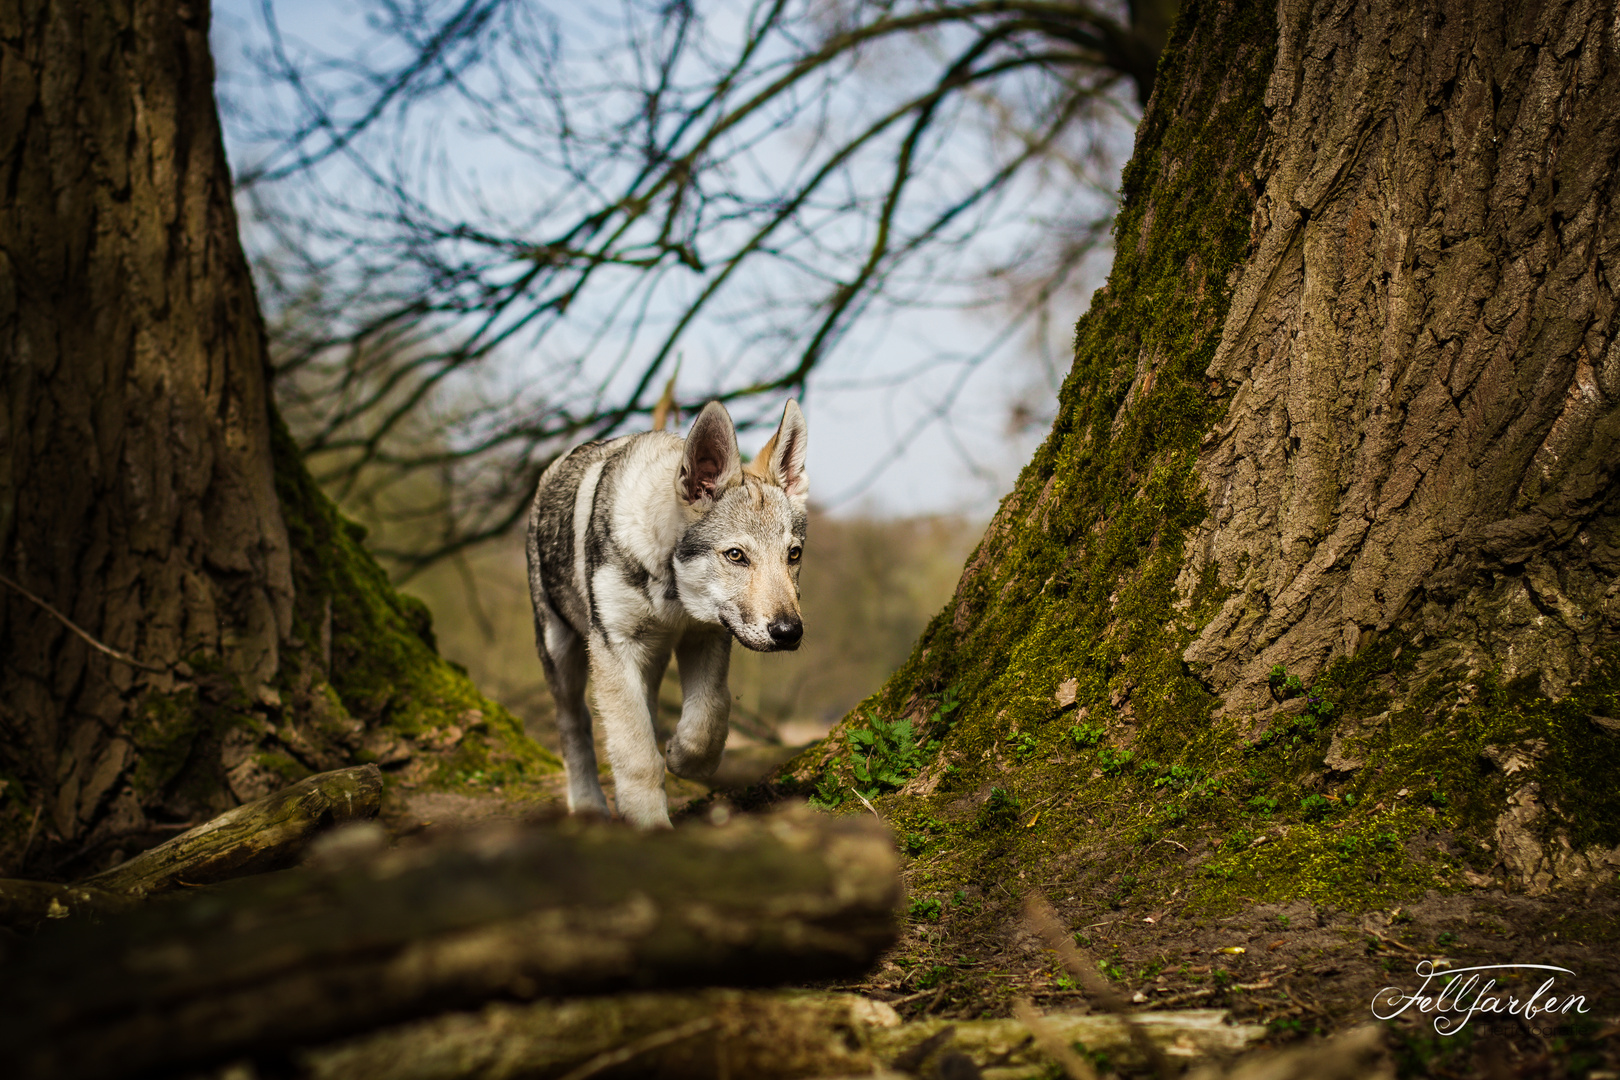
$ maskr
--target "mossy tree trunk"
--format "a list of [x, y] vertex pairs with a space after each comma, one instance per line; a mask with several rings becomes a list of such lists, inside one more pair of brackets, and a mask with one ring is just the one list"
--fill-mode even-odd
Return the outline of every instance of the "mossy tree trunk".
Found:
[[[1075, 358], [1053, 430], [997, 513], [949, 605], [868, 710], [920, 720], [942, 741], [939, 757], [887, 804], [899, 823], [965, 819], [996, 784], [1027, 806], [1049, 803], [1041, 828], [1019, 821], [1029, 859], [1058, 837], [1094, 838], [1077, 806], [1108, 806], [1118, 836], [1183, 835], [1201, 894], [1383, 896], [1495, 878], [1534, 890], [1609, 879], [1620, 858], [1620, 803], [1612, 783], [1620, 741], [1589, 717], [1619, 713], [1620, 375], [1614, 264], [1620, 245], [1620, 59], [1613, 2], [1202, 0], [1184, 6], [1125, 175], [1114, 271], [1077, 328]], [[853, 773], [843, 739], [792, 767], [832, 798]], [[1273, 806], [1284, 841], [1244, 851], [1246, 813]], [[1009, 848], [961, 837], [951, 857], [964, 867]], [[1396, 858], [1396, 839], [1439, 832], [1424, 857]], [[964, 704], [954, 715], [936, 708], [951, 690]]]
[[[239, 238], [213, 92], [207, 3], [82, 4], [58, 0], [0, 0], [0, 386], [0, 571], [17, 584], [0, 587], [0, 871], [80, 874], [163, 836], [163, 823], [195, 821], [317, 770], [353, 763], [370, 727], [389, 723], [407, 732], [479, 710], [472, 725], [514, 735], [513, 724], [433, 654], [424, 610], [395, 595], [304, 470], [271, 408], [264, 331]], [[92, 648], [17, 586], [51, 605], [88, 634], [156, 671], [141, 670]]]

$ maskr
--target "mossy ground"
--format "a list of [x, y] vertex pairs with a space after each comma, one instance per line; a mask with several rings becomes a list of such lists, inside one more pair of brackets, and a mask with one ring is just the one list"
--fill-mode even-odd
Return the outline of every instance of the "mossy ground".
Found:
[[[438, 656], [425, 604], [392, 588], [380, 566], [363, 548], [364, 530], [345, 519], [309, 476], [284, 426], [277, 424], [277, 485], [295, 555], [296, 602], [294, 636], [307, 654], [322, 652], [316, 672], [292, 671], [286, 676], [287, 689], [306, 697], [317, 693], [327, 700], [331, 725], [342, 727], [342, 713], [361, 721], [368, 732], [386, 731], [441, 750], [437, 762], [417, 785], [447, 790], [503, 789], [510, 797], [534, 790], [542, 778], [559, 770], [560, 761], [523, 733], [521, 723], [502, 706], [481, 695], [461, 667]], [[443, 738], [452, 729], [460, 729], [461, 737]], [[361, 749], [356, 756], [362, 761], [371, 755]]]

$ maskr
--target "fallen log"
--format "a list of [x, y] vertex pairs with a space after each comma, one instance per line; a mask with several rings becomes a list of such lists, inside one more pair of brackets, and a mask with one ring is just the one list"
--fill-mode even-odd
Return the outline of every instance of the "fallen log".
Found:
[[[290, 1071], [301, 1080], [498, 1080], [579, 1076], [656, 1076], [669, 1080], [708, 1080], [729, 1075], [765, 1080], [796, 1077], [869, 1075], [879, 1069], [933, 1077], [939, 1057], [960, 1053], [1002, 1080], [1050, 1076], [1054, 1062], [1023, 1021], [1012, 1019], [957, 1021], [929, 1019], [903, 1025], [891, 1007], [848, 994], [714, 990], [698, 993], [642, 993], [554, 1002], [493, 1003], [478, 1011], [441, 1015], [296, 1054]], [[1134, 1019], [1162, 1054], [1183, 1063], [1224, 1059], [1245, 1051], [1266, 1035], [1264, 1026], [1232, 1024], [1222, 1009], [1134, 1014]], [[1125, 1021], [1118, 1016], [1056, 1014], [1043, 1017], [1040, 1025], [1066, 1044], [1078, 1043], [1120, 1065], [1138, 1067], [1148, 1063]]]
[[316, 774], [256, 801], [239, 806], [99, 874], [81, 880], [78, 885], [139, 897], [183, 886], [206, 884], [289, 866], [298, 859], [311, 837], [336, 825], [377, 816], [384, 786], [378, 766], [370, 764]]
[[49, 919], [105, 915], [123, 911], [145, 897], [187, 886], [203, 885], [290, 866], [300, 859], [313, 837], [337, 825], [374, 818], [380, 808], [383, 783], [376, 765], [364, 765], [314, 775], [261, 799], [239, 806], [101, 873], [71, 884], [0, 878], [0, 927], [30, 932]]
[[18, 879], [0, 879], [0, 925], [12, 929], [32, 929], [44, 920], [66, 918], [71, 916], [102, 915], [126, 910], [138, 903], [138, 899], [122, 894], [85, 886]]
[[159, 1074], [320, 1042], [445, 1010], [473, 1008], [495, 999], [592, 994], [659, 987], [767, 985], [857, 975], [896, 937], [899, 865], [886, 829], [870, 818], [837, 818], [797, 808], [771, 816], [648, 836], [615, 825], [568, 822], [552, 827], [490, 829], [375, 854], [342, 868], [300, 869], [232, 884], [25, 942], [0, 979], [0, 1047], [14, 1059], [0, 1073], [13, 1078], [117, 1078]]

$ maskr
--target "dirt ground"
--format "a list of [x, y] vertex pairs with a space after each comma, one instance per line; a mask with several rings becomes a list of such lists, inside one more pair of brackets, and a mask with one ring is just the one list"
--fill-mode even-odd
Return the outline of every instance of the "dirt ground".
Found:
[[[1400, 1076], [1620, 1078], [1620, 887], [1607, 886], [1591, 893], [1528, 897], [1490, 889], [1458, 894], [1431, 894], [1391, 910], [1353, 911], [1299, 902], [1259, 904], [1220, 917], [1191, 913], [1175, 899], [1158, 910], [1124, 899], [1103, 880], [1089, 880], [1082, 867], [1069, 880], [1029, 881], [1025, 876], [967, 886], [940, 903], [914, 902], [900, 941], [864, 980], [834, 987], [888, 1002], [906, 1019], [1006, 1017], [1020, 996], [1046, 1011], [1085, 1012], [1088, 997], [1022, 916], [1025, 897], [1036, 891], [1050, 901], [1082, 950], [1137, 1010], [1227, 1008], [1234, 1020], [1267, 1025], [1277, 1046], [1340, 1032], [1374, 1020], [1373, 999], [1412, 994], [1425, 986], [1421, 972], [1510, 964], [1550, 965], [1568, 972], [1522, 969], [1488, 973], [1505, 993], [1522, 996], [1553, 975], [1556, 995], [1583, 997], [1571, 1012], [1539, 1017], [1475, 1014], [1453, 1035], [1438, 1034], [1433, 1023], [1443, 1014], [1410, 1003], [1387, 1024]], [[395, 836], [504, 819], [543, 820], [564, 814], [563, 777], [559, 773], [536, 792], [476, 795], [396, 789], [387, 800], [383, 819]], [[676, 823], [706, 816], [726, 794], [671, 777], [668, 789]], [[733, 760], [726, 779], [734, 785], [756, 778], [784, 754], [775, 748]], [[758, 795], [736, 797], [736, 809], [758, 809]], [[1388, 1001], [1379, 1012], [1395, 1014], [1399, 1003]]]
[[[1538, 964], [1567, 968], [1572, 974], [1554, 973], [1560, 994], [1579, 993], [1588, 1012], [1532, 1020], [1475, 1014], [1456, 1035], [1441, 1036], [1431, 1026], [1439, 1014], [1410, 1004], [1391, 1021], [1404, 1075], [1529, 1077], [1614, 1075], [1620, 1052], [1616, 1016], [1620, 995], [1620, 889], [1579, 897], [1527, 898], [1492, 890], [1473, 895], [1432, 895], [1390, 911], [1348, 912], [1303, 903], [1261, 904], [1225, 917], [1193, 917], [1175, 909], [1115, 908], [1095, 895], [1054, 895], [1049, 883], [1046, 893], [1078, 942], [1118, 989], [1140, 1009], [1225, 1008], [1239, 1021], [1268, 1025], [1277, 1045], [1373, 1021], [1373, 1001], [1387, 987], [1404, 996], [1424, 987], [1423, 971], [1507, 964]], [[964, 889], [955, 914], [914, 915], [902, 940], [871, 978], [847, 988], [887, 1001], [909, 1018], [924, 1014], [955, 1018], [1007, 1015], [1014, 998], [1025, 995], [1047, 1010], [1084, 1010], [1085, 998], [1045, 943], [1025, 926], [1015, 889]], [[1522, 997], [1548, 973], [1522, 970], [1496, 973], [1502, 988]], [[1379, 1008], [1384, 1017], [1398, 1012], [1398, 1002]]]

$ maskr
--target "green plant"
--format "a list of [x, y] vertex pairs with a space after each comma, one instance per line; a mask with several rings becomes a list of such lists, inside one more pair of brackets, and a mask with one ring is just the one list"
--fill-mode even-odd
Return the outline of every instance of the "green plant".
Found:
[[822, 809], [835, 809], [845, 801], [847, 794], [839, 778], [840, 771], [845, 762], [835, 758], [826, 767], [818, 779], [815, 787], [808, 799], [810, 806]]
[[931, 989], [937, 986], [951, 973], [951, 969], [945, 965], [933, 965], [929, 970], [918, 976], [915, 985], [920, 989]]
[[1449, 931], [1440, 933], [1436, 940], [1436, 944], [1442, 948], [1446, 948], [1456, 943], [1457, 939], [1455, 933]]
[[1098, 751], [1098, 762], [1104, 774], [1113, 775], [1122, 772], [1130, 767], [1134, 759], [1134, 752], [1129, 750], [1117, 750], [1111, 747], [1105, 746]]
[[1319, 794], [1311, 794], [1302, 798], [1300, 802], [1301, 815], [1308, 821], [1321, 821], [1332, 811], [1333, 807], [1332, 801]]
[[1105, 729], [1101, 724], [1095, 723], [1071, 726], [1068, 731], [1068, 736], [1078, 749], [1086, 749], [1096, 745], [1102, 740], [1105, 734]]
[[1281, 664], [1274, 666], [1268, 675], [1268, 686], [1274, 698], [1279, 701], [1305, 696], [1304, 711], [1281, 724], [1270, 726], [1250, 748], [1251, 752], [1257, 752], [1273, 745], [1285, 743], [1290, 746], [1297, 746], [1316, 735], [1320, 728], [1336, 710], [1336, 704], [1319, 691], [1305, 685], [1297, 676], [1289, 674]]
[[912, 897], [909, 904], [909, 915], [914, 919], [933, 921], [939, 918], [942, 906], [940, 900], [936, 897]]
[[849, 729], [845, 736], [851, 751], [851, 768], [857, 792], [869, 800], [886, 791], [896, 790], [920, 770], [938, 745], [936, 740], [923, 745], [918, 743], [909, 717], [887, 722], [877, 715], [869, 713], [867, 727]]
[[1054, 981], [1054, 984], [1057, 989], [1065, 991], [1072, 991], [1078, 988], [1075, 981], [1072, 977], [1065, 975], [1058, 975]]
[[1025, 732], [1011, 734], [1009, 740], [1015, 759], [1020, 762], [1026, 761], [1038, 751], [1038, 741], [1033, 733]]
[[1003, 788], [996, 786], [991, 789], [988, 799], [981, 808], [977, 817], [977, 822], [982, 828], [1004, 828], [1016, 823], [1021, 807], [1020, 801]]
[[910, 832], [905, 834], [901, 844], [902, 849], [907, 855], [916, 856], [926, 849], [931, 840], [925, 833]]
[[1275, 917], [1280, 927], [1285, 928], [1289, 927], [1290, 923], [1290, 918], [1285, 914], [1280, 914]]
[[1263, 796], [1255, 796], [1248, 801], [1248, 805], [1253, 812], [1268, 819], [1274, 814], [1278, 807], [1278, 803], [1276, 799]]
[[1172, 763], [1153, 783], [1154, 788], [1167, 788], [1174, 791], [1181, 791], [1199, 787], [1207, 783], [1203, 771]]
[[1345, 837], [1338, 842], [1336, 849], [1340, 857], [1347, 860], [1355, 858], [1360, 853], [1361, 845], [1361, 838], [1352, 835]]

